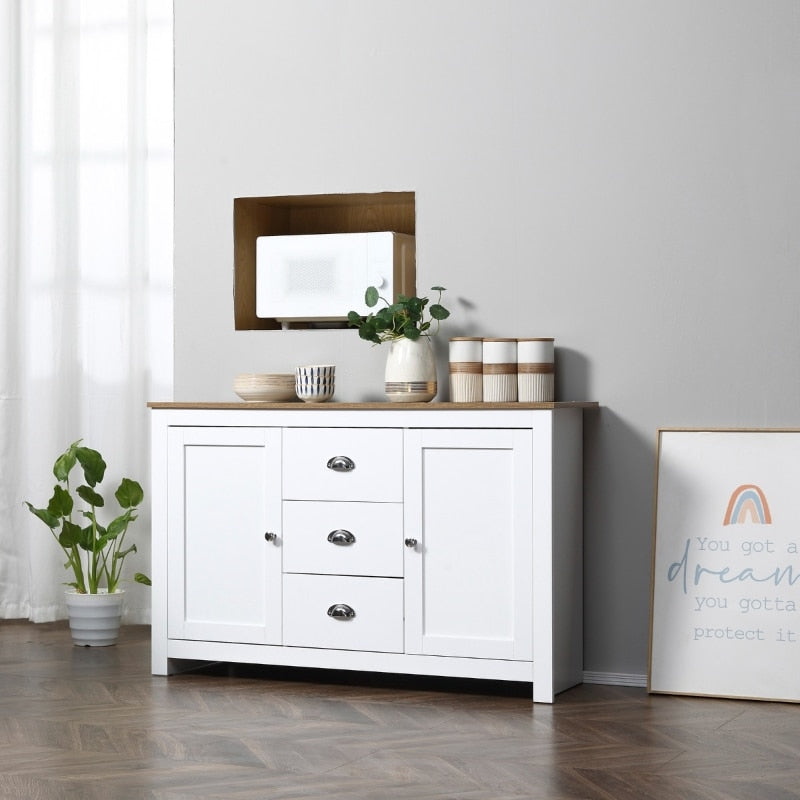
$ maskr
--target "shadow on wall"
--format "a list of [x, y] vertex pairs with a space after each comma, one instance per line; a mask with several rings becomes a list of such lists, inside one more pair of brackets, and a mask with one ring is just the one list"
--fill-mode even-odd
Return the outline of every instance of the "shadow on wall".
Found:
[[[585, 670], [646, 674], [650, 615], [650, 578], [655, 479], [655, 453], [656, 431], [649, 440], [607, 407], [584, 412], [584, 610]], [[620, 664], [620, 653], [636, 654], [631, 664]]]
[[564, 347], [559, 347], [556, 340], [554, 357], [555, 369], [555, 400], [560, 401], [574, 400], [578, 401], [593, 400], [590, 394], [590, 362], [584, 353]]

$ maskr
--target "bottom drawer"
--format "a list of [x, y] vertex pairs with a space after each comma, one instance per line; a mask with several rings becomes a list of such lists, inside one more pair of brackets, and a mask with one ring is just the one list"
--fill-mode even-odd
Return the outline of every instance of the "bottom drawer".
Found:
[[283, 615], [284, 645], [336, 649], [394, 652], [403, 652], [403, 580], [395, 578], [350, 577], [297, 574], [286, 574], [284, 578]]

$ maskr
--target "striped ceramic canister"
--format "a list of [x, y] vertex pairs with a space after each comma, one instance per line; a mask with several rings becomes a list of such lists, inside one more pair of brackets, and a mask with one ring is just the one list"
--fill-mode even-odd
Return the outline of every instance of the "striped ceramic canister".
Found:
[[517, 340], [518, 367], [518, 398], [520, 402], [554, 402], [554, 338], [526, 338]]
[[457, 337], [449, 339], [449, 378], [450, 402], [480, 402], [483, 396], [482, 361], [482, 339], [478, 337]]
[[512, 338], [484, 338], [483, 346], [482, 370], [483, 374], [483, 402], [513, 402], [517, 400], [518, 391], [517, 382], [517, 340]]

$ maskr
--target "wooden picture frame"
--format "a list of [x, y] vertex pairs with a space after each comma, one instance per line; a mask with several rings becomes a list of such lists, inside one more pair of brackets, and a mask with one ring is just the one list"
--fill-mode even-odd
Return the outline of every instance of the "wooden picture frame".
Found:
[[800, 429], [685, 429], [663, 428], [658, 430], [656, 464], [656, 497], [654, 510], [648, 688], [649, 692], [800, 702]]

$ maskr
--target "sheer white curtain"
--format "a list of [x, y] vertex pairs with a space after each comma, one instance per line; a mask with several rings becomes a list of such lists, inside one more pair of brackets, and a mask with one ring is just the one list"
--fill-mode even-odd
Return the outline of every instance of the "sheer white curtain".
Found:
[[[130, 532], [140, 551], [128, 559], [129, 570], [149, 572], [150, 536], [147, 401], [171, 398], [172, 361], [172, 0], [0, 0], [0, 461], [0, 617], [46, 621], [65, 617], [63, 555], [44, 526], [21, 505], [25, 499], [44, 506], [53, 491], [52, 465], [57, 455], [79, 437], [103, 454], [109, 466], [104, 486], [113, 490], [123, 475], [140, 480], [146, 491], [145, 507]], [[126, 621], [149, 621], [148, 588], [133, 583], [126, 585]]]

